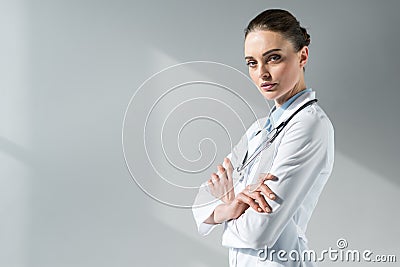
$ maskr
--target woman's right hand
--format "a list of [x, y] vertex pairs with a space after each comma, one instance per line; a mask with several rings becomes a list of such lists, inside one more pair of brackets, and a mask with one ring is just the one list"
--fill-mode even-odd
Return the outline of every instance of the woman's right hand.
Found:
[[222, 165], [218, 165], [217, 167], [219, 175], [215, 173], [212, 173], [211, 177], [208, 181], [208, 185], [210, 192], [214, 197], [219, 199], [226, 204], [230, 203], [234, 200], [235, 196], [233, 181], [232, 175], [233, 171], [233, 167], [229, 159], [230, 158], [225, 158], [224, 161], [225, 169]]

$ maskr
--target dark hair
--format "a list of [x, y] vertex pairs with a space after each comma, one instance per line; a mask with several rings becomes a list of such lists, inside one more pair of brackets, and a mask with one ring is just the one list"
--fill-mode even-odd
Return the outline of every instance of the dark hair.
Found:
[[292, 42], [293, 45], [296, 52], [305, 46], [308, 46], [310, 43], [310, 36], [305, 28], [301, 27], [299, 21], [289, 12], [285, 10], [277, 9], [270, 9], [264, 11], [251, 20], [249, 24], [245, 30], [245, 39], [249, 33], [258, 30], [267, 30], [279, 33]]

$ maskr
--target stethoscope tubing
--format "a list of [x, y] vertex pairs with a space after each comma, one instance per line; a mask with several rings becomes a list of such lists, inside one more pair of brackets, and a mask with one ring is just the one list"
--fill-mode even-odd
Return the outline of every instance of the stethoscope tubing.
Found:
[[[248, 152], [249, 151], [247, 151], [245, 156], [241, 165], [236, 168], [236, 171], [239, 172], [243, 171], [246, 167], [258, 157], [261, 153], [263, 151], [268, 148], [282, 131], [284, 128], [296, 114], [308, 106], [319, 101], [316, 99], [314, 99], [309, 101], [304, 104], [294, 112], [291, 116], [276, 127], [272, 130], [269, 134], [275, 131], [275, 132], [271, 138], [267, 138], [264, 142], [265, 142], [265, 145], [259, 149], [257, 149], [247, 160]], [[260, 133], [262, 131], [259, 131], [256, 135]]]

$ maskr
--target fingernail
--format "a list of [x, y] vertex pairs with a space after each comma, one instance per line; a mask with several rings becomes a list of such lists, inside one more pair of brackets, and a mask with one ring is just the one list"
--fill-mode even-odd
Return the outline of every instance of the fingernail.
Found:
[[258, 212], [262, 212], [262, 209], [259, 207], [257, 208]]
[[269, 195], [271, 199], [275, 199], [275, 194], [271, 193]]

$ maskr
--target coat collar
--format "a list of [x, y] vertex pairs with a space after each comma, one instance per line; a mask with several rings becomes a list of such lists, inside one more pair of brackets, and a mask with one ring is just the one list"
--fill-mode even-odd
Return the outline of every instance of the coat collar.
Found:
[[254, 126], [254, 129], [253, 126], [248, 134], [248, 139], [251, 140], [260, 134], [266, 134], [265, 131], [269, 123], [269, 118], [273, 129], [283, 121], [293, 114], [300, 106], [310, 100], [315, 99], [315, 93], [310, 87], [300, 92], [294, 96], [284, 103], [281, 107], [277, 108], [275, 106], [270, 110], [269, 115], [258, 120]]
[[[310, 90], [305, 92], [295, 99], [289, 106], [284, 109], [282, 109], [281, 114], [276, 121], [272, 120], [272, 124], [274, 128], [275, 127], [288, 118], [302, 105], [311, 100], [315, 99], [315, 92]], [[275, 112], [278, 111], [277, 109]]]

